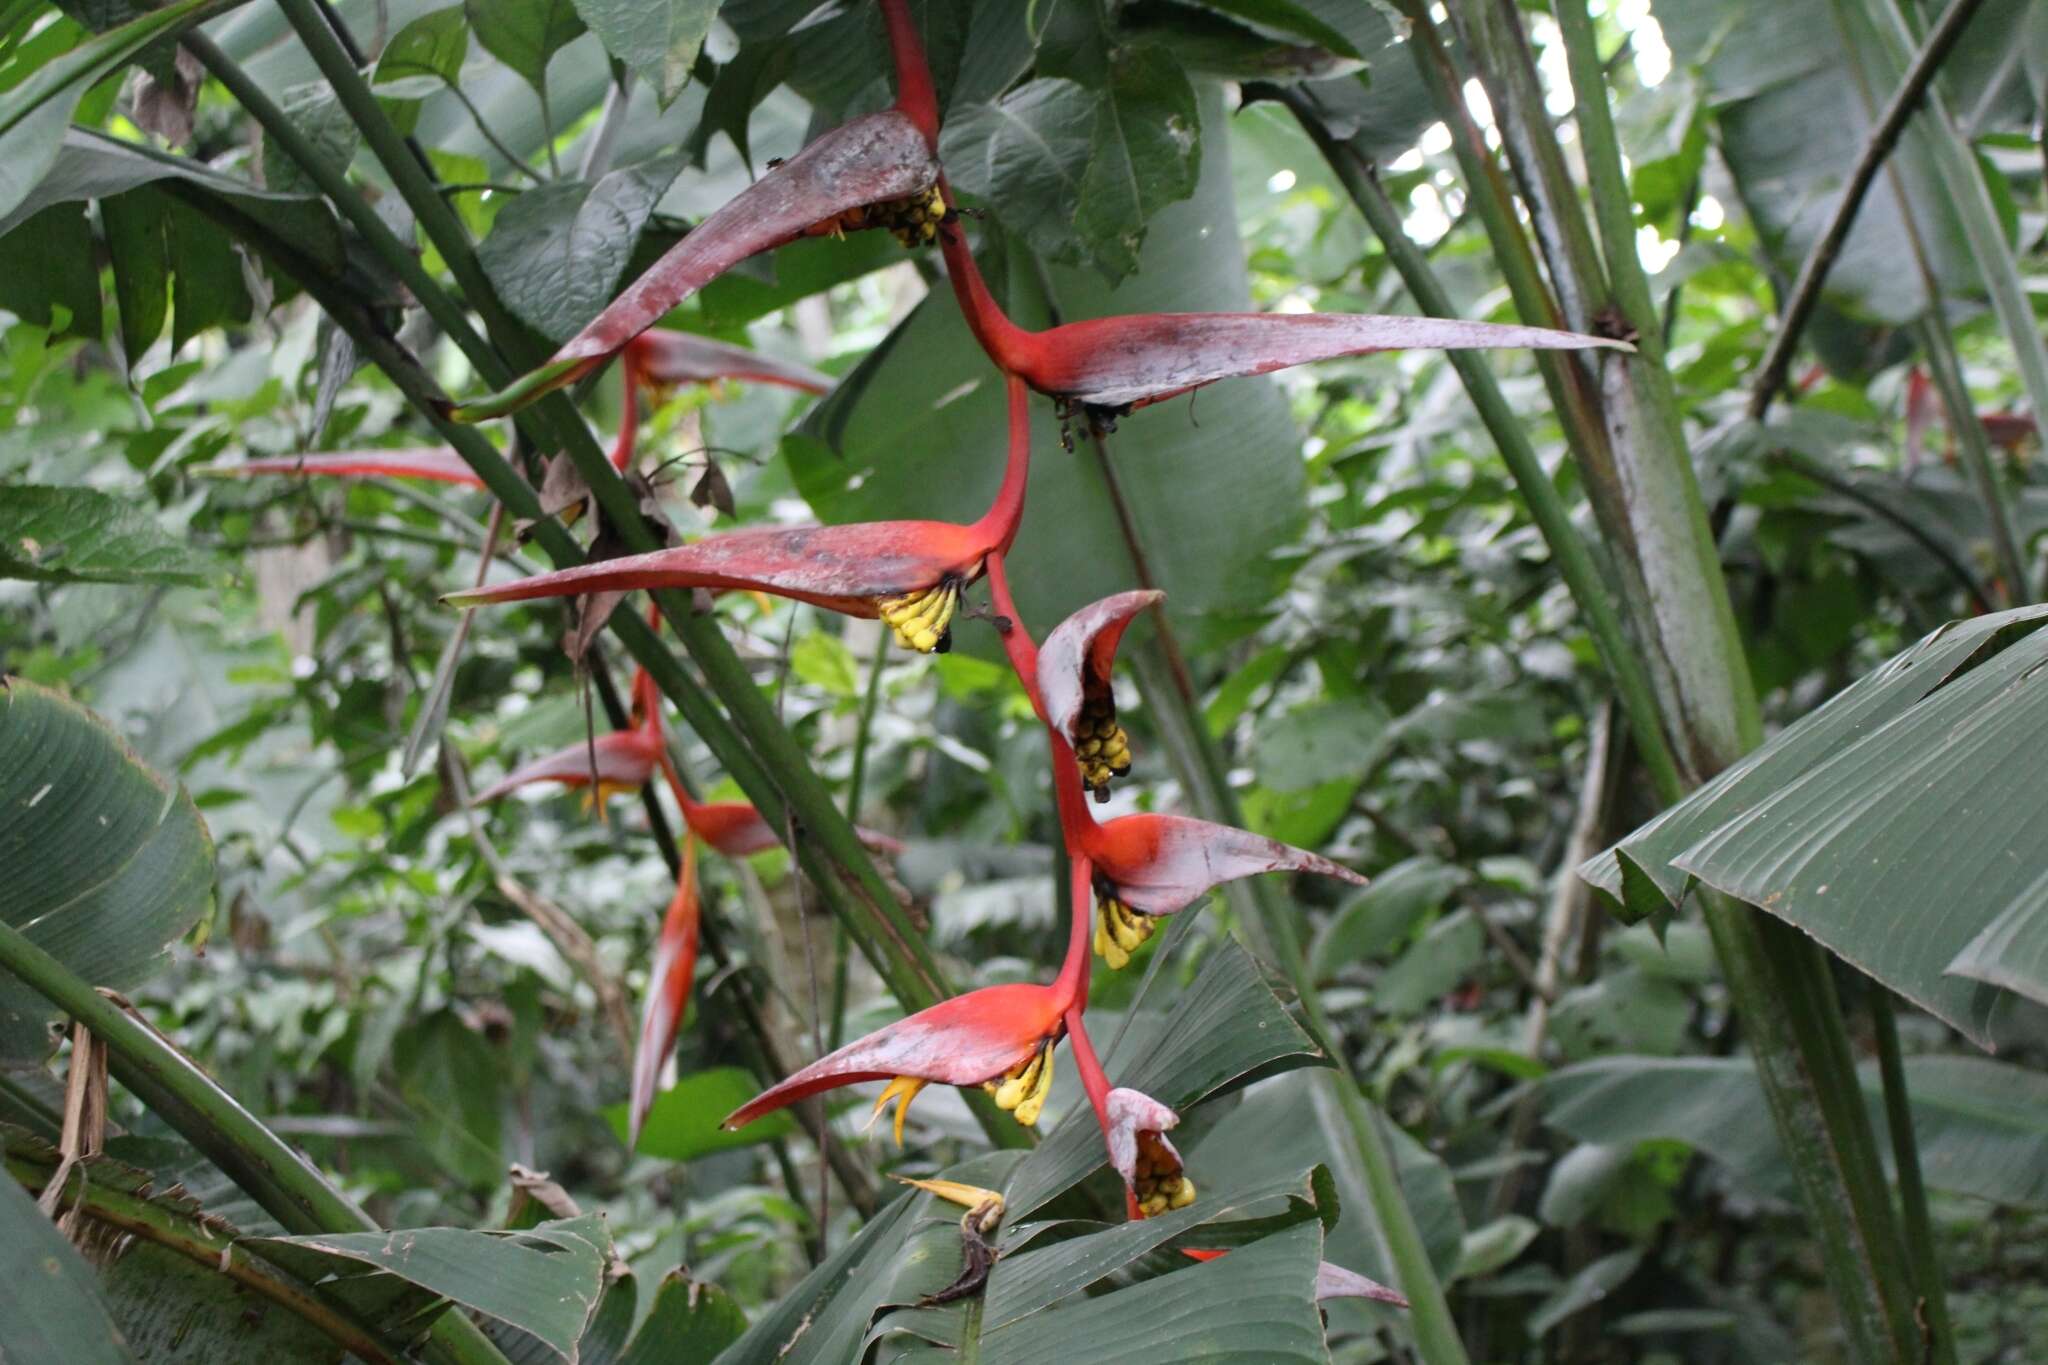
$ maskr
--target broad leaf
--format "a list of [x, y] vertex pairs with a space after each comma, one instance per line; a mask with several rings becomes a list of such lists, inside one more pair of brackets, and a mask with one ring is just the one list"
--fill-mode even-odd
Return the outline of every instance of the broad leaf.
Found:
[[[1251, 957], [1233, 940], [1225, 940], [1212, 954], [1194, 981], [1174, 995], [1171, 1011], [1139, 1017], [1103, 1061], [1116, 1082], [1182, 1111], [1222, 1088], [1255, 1073], [1308, 1064], [1320, 1056], [1265, 983]], [[1091, 1109], [1078, 1105], [1021, 1164], [1004, 1192], [1011, 1218], [1026, 1216], [1107, 1162], [1102, 1136]]]
[[[1676, 66], [1698, 66], [1720, 130], [1716, 141], [1774, 262], [1789, 280], [1824, 228], [1886, 92], [1860, 94], [1857, 62], [1844, 45], [1844, 30], [1826, 5], [1785, 5], [1763, 0], [1657, 0], [1654, 9]], [[1896, 147], [1865, 201], [1826, 283], [1829, 300], [1862, 320], [1897, 324], [1921, 315], [1928, 301], [1919, 270], [1899, 267], [1915, 258], [1896, 185], [1902, 184], [1934, 272], [1949, 297], [1976, 292], [1977, 280], [1952, 209], [1913, 138]], [[1982, 23], [2001, 22], [1987, 13]]]
[[[690, 1073], [655, 1098], [635, 1151], [641, 1155], [672, 1161], [690, 1161], [700, 1156], [788, 1136], [797, 1131], [795, 1117], [786, 1111], [769, 1114], [737, 1131], [729, 1131], [719, 1126], [722, 1118], [759, 1093], [761, 1086], [751, 1073], [729, 1066]], [[608, 1105], [604, 1116], [623, 1143], [627, 1129], [627, 1105]]]
[[678, 1269], [663, 1277], [652, 1308], [620, 1359], [620, 1365], [669, 1365], [673, 1362], [710, 1361], [744, 1334], [748, 1324], [744, 1313], [731, 1296], [715, 1285], [693, 1281]]
[[[0, 886], [0, 917], [94, 985], [131, 989], [166, 964], [166, 946], [191, 929], [210, 905], [214, 881], [213, 847], [197, 812], [183, 791], [145, 767], [103, 721], [57, 694], [18, 679], [0, 681]], [[0, 973], [0, 1058], [41, 1058], [49, 1049], [44, 1024], [53, 1014], [42, 998]]]
[[577, 13], [603, 43], [607, 51], [648, 82], [664, 110], [680, 94], [688, 82], [702, 44], [719, 9], [719, 0], [574, 0]]
[[1112, 50], [1100, 89], [1055, 76], [1028, 82], [1001, 99], [960, 110], [947, 123], [941, 147], [956, 188], [991, 203], [999, 220], [1047, 258], [1070, 264], [1092, 263], [1114, 283], [1136, 271], [1148, 222], [1160, 210], [1191, 195], [1202, 172], [1201, 119], [1195, 89], [1172, 56], [1161, 46], [1141, 43]]
[[479, 45], [517, 73], [534, 90], [545, 94], [547, 66], [556, 52], [585, 32], [585, 26], [571, 0], [522, 0], [518, 3], [501, 3], [496, 0], [464, 0], [464, 9]]
[[1678, 902], [1696, 879], [1793, 923], [1848, 961], [1990, 1048], [2011, 1029], [2017, 994], [2048, 1002], [2048, 921], [2038, 835], [2048, 814], [2048, 789], [2038, 779], [2048, 753], [2047, 607], [2031, 607], [1944, 626], [1868, 675], [1584, 868], [1582, 874], [1637, 916]]
[[452, 5], [414, 19], [398, 31], [380, 54], [373, 78], [375, 86], [389, 94], [414, 97], [431, 93], [442, 85], [459, 85], [469, 46], [469, 28], [461, 5]]
[[77, 104], [89, 88], [116, 71], [158, 40], [234, 7], [242, 0], [178, 0], [86, 41], [13, 83], [14, 72], [0, 72], [0, 215], [10, 214], [53, 164]]
[[[1604, 1058], [1565, 1068], [1542, 1082], [1546, 1122], [1583, 1141], [1611, 1145], [1666, 1139], [1687, 1142], [1727, 1165], [1755, 1190], [1791, 1199], [1793, 1183], [1751, 1062], [1746, 1059], [1621, 1057]], [[2048, 1207], [2048, 1079], [2036, 1072], [1982, 1058], [1930, 1055], [1908, 1058], [1904, 1066], [1923, 1174], [1930, 1187], [2010, 1205]], [[1865, 1066], [1860, 1077], [1874, 1125], [1884, 1126], [1881, 1086], [1874, 1066]]]
[[1464, 870], [1425, 856], [1410, 859], [1375, 875], [1372, 884], [1348, 896], [1317, 936], [1310, 956], [1317, 978], [1326, 979], [1347, 964], [1377, 958], [1405, 938], [1424, 917], [1439, 909], [1447, 898], [1469, 878]]
[[597, 1305], [612, 1244], [603, 1216], [550, 1221], [525, 1232], [502, 1233], [443, 1228], [251, 1239], [246, 1244], [354, 1307], [376, 1303], [384, 1326], [425, 1327], [418, 1315], [435, 1300], [444, 1299], [531, 1335], [565, 1360], [574, 1360], [577, 1342]]
[[28, 1362], [61, 1362], [65, 1365], [132, 1365], [136, 1358], [112, 1321], [90, 1268], [17, 1182], [0, 1172], [0, 1357]]
[[0, 491], [0, 577], [52, 582], [198, 584], [220, 578], [222, 565], [187, 539], [170, 536], [153, 518], [128, 501], [89, 488], [10, 485]]
[[552, 341], [570, 338], [607, 306], [650, 213], [683, 165], [681, 157], [668, 157], [612, 172], [593, 185], [582, 182], [556, 182], [525, 192], [499, 212], [491, 232], [479, 248], [479, 259], [509, 307]]

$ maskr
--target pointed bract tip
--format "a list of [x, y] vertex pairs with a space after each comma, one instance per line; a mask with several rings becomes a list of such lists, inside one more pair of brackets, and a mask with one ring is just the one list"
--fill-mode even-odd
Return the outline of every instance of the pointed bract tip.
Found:
[[971, 1210], [993, 1200], [999, 1209], [1003, 1204], [1003, 1197], [1000, 1192], [960, 1182], [942, 1179], [922, 1179], [899, 1175], [891, 1175], [895, 1180]]
[[463, 424], [472, 424], [511, 414], [560, 387], [572, 382], [599, 362], [587, 357], [575, 357], [550, 362], [532, 371], [492, 394], [465, 404], [447, 404], [441, 414], [448, 419]]

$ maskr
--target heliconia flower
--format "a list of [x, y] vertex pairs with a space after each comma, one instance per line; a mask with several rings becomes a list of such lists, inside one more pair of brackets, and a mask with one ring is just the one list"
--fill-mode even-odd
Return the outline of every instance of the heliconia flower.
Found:
[[672, 1050], [684, 1017], [694, 976], [699, 933], [700, 910], [696, 874], [696, 839], [685, 837], [682, 865], [673, 898], [665, 914], [649, 978], [648, 991], [634, 1057], [629, 1105], [629, 1148], [635, 1146], [654, 1099], [660, 1073]]
[[1048, 723], [1069, 740], [1080, 762], [1084, 785], [1100, 800], [1107, 800], [1112, 779], [1127, 774], [1130, 767], [1129, 739], [1117, 720], [1111, 673], [1115, 652], [1127, 626], [1139, 612], [1164, 599], [1164, 594], [1154, 589], [1121, 593], [1082, 607], [1049, 634], [1037, 657], [1036, 676]]
[[1034, 332], [1014, 325], [991, 297], [956, 221], [948, 220], [939, 233], [952, 284], [972, 330], [995, 364], [1100, 426], [1113, 426], [1116, 416], [1223, 379], [1261, 374], [1311, 362], [1399, 349], [1634, 349], [1622, 341], [1550, 329], [1403, 315], [1288, 313], [1205, 313], [1129, 315], [1077, 321]]
[[1023, 983], [985, 987], [942, 1001], [851, 1043], [805, 1067], [737, 1109], [723, 1121], [724, 1128], [735, 1129], [808, 1096], [845, 1085], [878, 1080], [890, 1081], [873, 1106], [877, 1116], [894, 1100], [898, 1102], [892, 1130], [899, 1147], [910, 1103], [926, 1085], [982, 1086], [1023, 1125], [1035, 1124], [1054, 1077], [1052, 1053], [1064, 1030], [1062, 1016], [1074, 994], [1075, 976], [1065, 971], [1052, 986]]
[[1110, 1090], [1106, 1103], [1108, 1122], [1104, 1134], [1112, 1165], [1122, 1177], [1139, 1217], [1149, 1217], [1192, 1204], [1196, 1197], [1195, 1185], [1185, 1174], [1182, 1158], [1165, 1133], [1179, 1124], [1179, 1116], [1167, 1106], [1138, 1091], [1121, 1087]]
[[832, 386], [830, 377], [812, 368], [709, 337], [671, 330], [648, 330], [624, 347], [624, 359], [635, 381], [642, 387], [661, 388], [686, 383], [707, 383], [726, 379], [777, 385], [820, 395]]
[[[1410, 1307], [1409, 1301], [1397, 1291], [1357, 1273], [1328, 1262], [1320, 1262], [1315, 1287], [1315, 1301], [1349, 1297], [1364, 1298], [1402, 1308]], [[1183, 1248], [1183, 1255], [1195, 1260], [1207, 1262], [1228, 1254], [1226, 1249], [1205, 1249]]]
[[1322, 856], [1240, 829], [1180, 815], [1137, 813], [1098, 823], [1087, 808], [1078, 763], [1064, 735], [1048, 730], [1055, 753], [1054, 785], [1063, 831], [1069, 849], [1085, 856], [1090, 865], [1097, 912], [1094, 948], [1113, 970], [1122, 968], [1156, 927], [1156, 917], [1176, 913], [1225, 882], [1271, 871], [1310, 872], [1363, 886], [1367, 878]]
[[[742, 858], [780, 846], [783, 838], [752, 804], [738, 801], [701, 802], [690, 796], [664, 754], [661, 764], [690, 833], [727, 857]], [[872, 851], [893, 856], [905, 851], [902, 841], [884, 833], [856, 826], [856, 836]]]
[[545, 597], [644, 589], [697, 588], [758, 591], [803, 601], [854, 616], [883, 619], [904, 646], [927, 653], [950, 647], [950, 624], [965, 587], [983, 574], [989, 556], [1006, 551], [1016, 534], [1023, 507], [1030, 459], [1028, 397], [1021, 383], [1009, 380], [1009, 449], [1003, 481], [988, 512], [972, 524], [924, 521], [894, 521], [805, 528], [755, 528], [712, 536], [683, 546], [589, 564], [447, 595], [444, 600], [457, 605], [522, 601]]
[[633, 684], [634, 716], [630, 727], [568, 746], [518, 767], [472, 798], [472, 807], [490, 804], [518, 788], [538, 782], [556, 782], [571, 788], [590, 787], [595, 776], [595, 789], [587, 793], [587, 804], [600, 809], [612, 795], [639, 790], [667, 760], [660, 718], [658, 689], [644, 669], [637, 671]]
[[936, 189], [939, 168], [930, 137], [917, 119], [898, 107], [859, 117], [823, 135], [780, 164], [698, 224], [543, 365], [491, 396], [450, 409], [450, 417], [467, 423], [502, 416], [595, 370], [692, 294], [746, 258], [805, 236], [871, 227], [888, 228], [909, 246], [933, 240], [946, 208]]

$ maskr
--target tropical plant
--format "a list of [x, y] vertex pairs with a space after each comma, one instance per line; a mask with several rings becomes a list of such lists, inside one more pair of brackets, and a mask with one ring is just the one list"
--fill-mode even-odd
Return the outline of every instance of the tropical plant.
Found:
[[2048, 1325], [2026, 1236], [2042, 1203], [2048, 866], [2039, 855], [2042, 480], [2032, 453], [2048, 384], [2038, 305], [2048, 4], [1275, 0], [531, 0], [0, 4], [0, 580], [0, 1083], [3, 1358], [335, 1361], [2017, 1359]]

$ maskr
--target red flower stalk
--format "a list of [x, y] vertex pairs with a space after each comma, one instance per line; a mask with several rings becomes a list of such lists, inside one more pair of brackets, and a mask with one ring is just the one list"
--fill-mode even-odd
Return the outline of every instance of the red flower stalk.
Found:
[[[469, 422], [505, 415], [595, 370], [688, 297], [746, 258], [803, 237], [871, 227], [887, 228], [909, 247], [933, 241], [946, 208], [937, 190], [936, 111], [927, 75], [919, 88], [901, 91], [896, 107], [857, 118], [819, 137], [694, 227], [546, 363], [493, 395], [450, 409], [454, 420]], [[892, 43], [899, 42], [896, 19], [890, 19]]]
[[1115, 417], [1222, 379], [1268, 373], [1304, 363], [1398, 349], [1591, 348], [1634, 349], [1621, 341], [1549, 329], [1400, 315], [1244, 313], [1143, 314], [1083, 320], [1035, 332], [1013, 324], [991, 297], [957, 222], [948, 220], [938, 233], [954, 290], [972, 331], [996, 364], [1062, 404], [1063, 410], [1080, 409], [1100, 425], [1111, 426]]
[[685, 837], [682, 865], [673, 898], [665, 914], [650, 977], [640, 1032], [635, 1051], [629, 1105], [629, 1148], [635, 1146], [655, 1096], [659, 1075], [673, 1048], [685, 1015], [694, 975], [699, 933], [699, 901], [696, 874], [697, 845], [694, 837]]
[[[895, 1100], [894, 1137], [900, 1147], [909, 1104], [926, 1085], [982, 1086], [995, 1096], [997, 1104], [1028, 1126], [1036, 1122], [1053, 1078], [1053, 1051], [1085, 995], [1087, 920], [1076, 914], [1066, 960], [1052, 985], [1008, 984], [981, 988], [949, 999], [897, 1021], [806, 1066], [728, 1115], [722, 1126], [732, 1130], [810, 1095], [847, 1085], [878, 1080], [890, 1081], [873, 1106], [877, 1116]], [[1074, 864], [1075, 891], [1085, 893], [1088, 874], [1085, 861]]]
[[[1320, 1262], [1314, 1294], [1317, 1302], [1333, 1298], [1355, 1297], [1368, 1299], [1405, 1309], [1410, 1306], [1409, 1301], [1397, 1291], [1352, 1271], [1328, 1262]], [[1207, 1262], [1228, 1254], [1226, 1249], [1201, 1249], [1185, 1248], [1182, 1254], [1194, 1260]]]
[[755, 528], [709, 537], [684, 546], [531, 576], [511, 583], [450, 594], [444, 600], [459, 605], [521, 601], [545, 597], [642, 589], [696, 588], [761, 591], [860, 617], [883, 619], [906, 647], [926, 652], [943, 651], [950, 646], [950, 625], [965, 586], [981, 576], [990, 557], [1008, 549], [1021, 518], [1030, 460], [1028, 401], [1022, 384], [1009, 380], [1009, 450], [1004, 478], [988, 513], [970, 525], [927, 521], [899, 521], [802, 528]]

